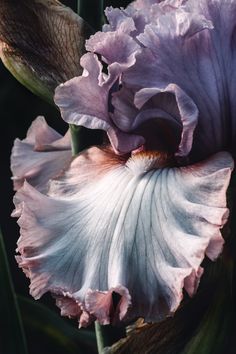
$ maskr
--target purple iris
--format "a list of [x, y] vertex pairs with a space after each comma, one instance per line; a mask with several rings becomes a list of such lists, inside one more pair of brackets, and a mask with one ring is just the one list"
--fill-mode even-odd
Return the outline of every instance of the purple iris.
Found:
[[[196, 291], [203, 271], [201, 264], [206, 254], [212, 261], [221, 253], [224, 242], [220, 230], [227, 221], [226, 192], [232, 171], [236, 122], [234, 118], [236, 111], [234, 92], [236, 85], [234, 71], [236, 41], [235, 36], [236, 12], [236, 2], [232, 0], [167, 0], [163, 1], [137, 0], [125, 9], [107, 8], [106, 13], [109, 23], [99, 32], [92, 36], [86, 43], [87, 52], [81, 59], [82, 75], [74, 78], [56, 88], [55, 101], [61, 111], [63, 119], [68, 123], [106, 131], [110, 142], [106, 147], [94, 147], [81, 153], [63, 173], [50, 181], [48, 191], [42, 194], [26, 182], [15, 197], [16, 211], [22, 232], [18, 245], [18, 262], [31, 279], [31, 294], [37, 298], [47, 291], [52, 291], [64, 316], [77, 317], [83, 327], [96, 318], [102, 324], [133, 320], [140, 316], [149, 321], [156, 321], [175, 312], [181, 301], [183, 287], [191, 297]], [[113, 303], [113, 292], [119, 295], [119, 302]]]

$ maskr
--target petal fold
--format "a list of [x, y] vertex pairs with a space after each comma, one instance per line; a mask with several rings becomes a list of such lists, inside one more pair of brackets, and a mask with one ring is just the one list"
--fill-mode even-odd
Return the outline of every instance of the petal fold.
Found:
[[101, 129], [107, 131], [109, 137], [114, 150], [118, 153], [125, 154], [135, 149], [144, 143], [144, 138], [135, 134], [127, 134], [117, 128], [112, 120], [109, 110], [110, 94], [113, 86], [118, 80], [120, 73], [120, 63], [114, 63], [109, 66], [108, 75], [105, 75], [102, 70], [102, 66], [95, 54], [87, 53], [81, 58], [81, 64], [84, 69], [83, 76], [74, 78], [56, 88], [55, 95], [55, 102], [59, 107], [61, 111], [62, 117], [67, 123], [81, 125], [91, 129]]
[[190, 161], [199, 160], [221, 150], [227, 149], [231, 151], [235, 150], [233, 143], [235, 136], [236, 127], [234, 122], [235, 110], [235, 100], [231, 97], [235, 89], [235, 78], [232, 69], [235, 62], [235, 21], [236, 5], [234, 1], [228, 0], [207, 0], [195, 1], [190, 0], [186, 1], [165, 1], [161, 1], [148, 10], [151, 17], [152, 12], [156, 12], [156, 19], [150, 17], [142, 32], [137, 36], [137, 40], [144, 46], [143, 50], [136, 55], [136, 64], [124, 73], [123, 81], [125, 85], [136, 90], [157, 87], [166, 87], [172, 83], [178, 86], [190, 97], [197, 107], [199, 114], [198, 124], [194, 136], [193, 145], [190, 155]]
[[63, 119], [68, 123], [85, 126], [92, 129], [100, 129], [107, 130], [111, 123], [110, 123], [108, 111], [108, 105], [109, 91], [114, 82], [117, 80], [117, 76], [112, 74], [109, 78], [104, 78], [102, 71], [102, 66], [95, 54], [88, 53], [82, 57], [81, 64], [84, 69], [83, 76], [74, 78], [56, 88], [55, 96], [55, 102], [61, 109]]
[[[178, 122], [182, 124], [182, 130], [181, 139], [176, 155], [182, 157], [188, 155], [191, 150], [193, 141], [193, 134], [198, 122], [198, 109], [196, 105], [192, 100], [181, 88], [174, 84], [170, 84], [166, 87], [161, 89], [159, 88], [146, 88], [142, 89], [136, 93], [134, 100], [135, 106], [139, 107], [143, 106], [151, 97], [162, 92], [169, 92], [175, 96], [176, 102], [179, 112], [179, 117], [173, 117], [175, 122], [180, 116], [180, 122]], [[157, 116], [163, 117], [166, 112], [160, 113], [155, 115]], [[152, 117], [149, 115], [149, 119]]]
[[17, 139], [15, 140], [11, 156], [11, 168], [13, 176], [12, 178], [14, 183], [14, 189], [17, 190], [22, 187], [25, 179], [33, 186], [42, 192], [46, 191], [48, 182], [51, 178], [55, 177], [66, 168], [69, 166], [72, 157], [71, 150], [71, 141], [69, 132], [63, 137], [53, 129], [47, 125], [44, 117], [38, 117], [32, 124], [27, 133], [27, 137], [23, 140]]
[[[96, 319], [103, 324], [125, 322], [141, 317], [148, 321], [157, 321], [168, 315], [173, 314], [181, 302], [184, 287], [191, 297], [196, 291], [202, 272], [201, 264], [205, 256], [215, 259], [221, 252], [224, 241], [219, 231], [227, 221], [226, 194], [234, 161], [228, 153], [222, 152], [201, 163], [181, 168], [169, 167], [158, 167], [158, 159], [155, 154], [137, 153], [125, 163], [120, 162], [108, 163], [109, 168], [102, 169], [100, 163], [87, 176], [87, 183], [83, 184], [75, 163], [72, 174], [68, 171], [66, 175], [52, 182], [48, 195], [43, 195], [26, 182], [16, 195], [15, 200], [20, 217], [18, 222], [21, 228], [21, 236], [18, 242], [18, 250], [20, 254], [17, 258], [19, 264], [30, 278], [31, 282], [30, 289], [32, 295], [37, 299], [49, 290], [53, 293], [63, 313], [72, 317], [78, 317], [81, 326], [85, 326]], [[98, 158], [106, 159], [107, 154], [96, 148], [93, 152], [97, 154], [94, 161], [91, 150], [89, 165]], [[100, 169], [99, 178], [94, 178], [96, 168]]]
[[[235, 61], [235, 22], [236, 4], [230, 0], [201, 0], [197, 2], [193, 0], [139, 0], [132, 3], [125, 9], [108, 8], [105, 12], [110, 23], [104, 26], [103, 32], [98, 32], [87, 41], [87, 50], [98, 55], [96, 65], [100, 65], [100, 79], [93, 77], [92, 72], [79, 78], [73, 90], [74, 95], [79, 98], [74, 106], [71, 101], [69, 85], [64, 87], [64, 93], [59, 89], [56, 94], [56, 100], [66, 120], [92, 128], [105, 129], [116, 153], [130, 153], [143, 145], [145, 149], [155, 146], [166, 146], [168, 151], [175, 149], [176, 156], [187, 156], [192, 163], [199, 161], [219, 151], [226, 150], [233, 152], [236, 127], [234, 118], [236, 110], [233, 94], [236, 82], [233, 68]], [[156, 143], [153, 145], [155, 125], [151, 120], [165, 120], [165, 130], [173, 137], [174, 143], [164, 142], [165, 136], [156, 129]], [[175, 97], [175, 108], [170, 110], [169, 106], [173, 104], [173, 99], [157, 99], [157, 94], [171, 92]], [[88, 53], [81, 63], [89, 58]], [[107, 68], [101, 68], [105, 61]], [[61, 104], [60, 95], [65, 98]], [[128, 93], [127, 99], [124, 93]], [[149, 137], [148, 128], [151, 133]]]

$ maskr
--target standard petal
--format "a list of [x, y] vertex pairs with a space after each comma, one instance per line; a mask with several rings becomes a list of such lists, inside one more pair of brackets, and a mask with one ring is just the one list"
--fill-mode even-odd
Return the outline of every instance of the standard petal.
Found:
[[145, 148], [148, 150], [162, 150], [175, 152], [178, 157], [187, 156], [191, 150], [193, 138], [193, 134], [198, 121], [198, 110], [194, 102], [177, 86], [173, 84], [169, 84], [166, 88], [145, 88], [135, 93], [135, 91], [124, 87], [118, 92], [113, 94], [112, 103], [114, 107], [114, 112], [112, 116], [114, 123], [121, 130], [127, 132], [133, 132], [145, 138]]
[[[183, 287], [191, 296], [195, 292], [202, 272], [201, 264], [205, 254], [215, 259], [222, 250], [223, 240], [220, 231], [227, 219], [226, 193], [233, 165], [232, 157], [227, 153], [222, 152], [200, 164], [179, 168], [157, 168], [159, 159], [155, 154], [137, 154], [126, 163], [117, 165], [105, 172], [96, 180], [91, 176], [91, 183], [80, 186], [79, 171], [75, 173], [74, 180], [78, 178], [77, 189], [73, 183], [71, 194], [69, 182], [66, 190], [64, 177], [62, 189], [57, 187], [61, 180], [56, 181], [58, 194], [54, 190], [52, 195], [43, 195], [26, 183], [16, 196], [15, 200], [20, 218], [21, 236], [18, 242], [18, 263], [31, 279], [30, 292], [36, 299], [49, 290], [59, 298], [63, 313], [80, 318], [83, 326], [96, 318], [103, 324], [132, 320], [138, 317], [144, 317], [146, 321], [156, 321], [174, 312], [181, 302]], [[112, 295], [116, 296], [116, 301], [112, 301]], [[213, 244], [217, 238], [217, 244]]]
[[[182, 131], [181, 138], [178, 149], [175, 155], [181, 157], [188, 155], [192, 148], [193, 138], [194, 131], [197, 125], [198, 121], [198, 109], [196, 105], [192, 100], [181, 88], [174, 84], [170, 84], [166, 87], [161, 89], [159, 88], [145, 88], [141, 90], [136, 93], [134, 101], [137, 107], [140, 107], [146, 103], [150, 98], [163, 92], [165, 92], [173, 94], [175, 98], [179, 113], [177, 116], [171, 118], [177, 125], [178, 119], [182, 126]], [[161, 115], [161, 109], [159, 113], [160, 114], [156, 113], [156, 117], [165, 117], [165, 114], [169, 114], [163, 110]], [[169, 109], [168, 102], [167, 103], [167, 110]], [[166, 119], [170, 119], [168, 115]]]
[[117, 31], [113, 32], [98, 32], [94, 35], [90, 37], [90, 39], [86, 41], [86, 48], [87, 50], [101, 55], [104, 60], [107, 64], [117, 63], [120, 67], [120, 73], [124, 72], [125, 70], [134, 65], [135, 61], [135, 56], [138, 51], [140, 47], [135, 40], [131, 38], [128, 34], [124, 33], [121, 31]]
[[55, 94], [55, 102], [60, 108], [63, 119], [68, 123], [85, 126], [87, 128], [107, 130], [111, 125], [108, 111], [108, 105], [109, 91], [111, 87], [117, 79], [118, 76], [115, 75], [111, 78], [104, 79], [102, 71], [102, 66], [95, 54], [87, 53], [81, 58], [81, 65], [83, 66], [84, 70], [83, 76], [74, 78], [63, 84], [57, 87]]
[[[127, 16], [133, 20], [135, 28], [130, 34], [133, 37], [139, 42], [137, 39], [138, 35], [144, 32], [145, 27], [147, 24], [154, 23], [156, 24], [158, 17], [172, 11], [175, 11], [180, 5], [187, 0], [164, 0], [166, 1], [158, 0], [137, 0], [132, 2], [126, 9], [122, 11]], [[125, 27], [125, 22], [128, 22], [123, 19], [121, 26]], [[119, 30], [119, 27], [116, 28]]]
[[[56, 99], [66, 120], [73, 123], [106, 130], [116, 152], [125, 153], [138, 148], [145, 142], [145, 146], [158, 147], [171, 145], [171, 150], [175, 149], [176, 156], [184, 157], [188, 156], [190, 161], [195, 162], [207, 157], [216, 152], [225, 149], [234, 149], [233, 144], [236, 128], [233, 117], [236, 106], [233, 97], [235, 82], [233, 71], [234, 61], [234, 35], [236, 6], [231, 0], [215, 1], [202, 0], [196, 3], [191, 0], [140, 0], [132, 3], [125, 9], [115, 9], [109, 8], [105, 11], [111, 24], [105, 27], [105, 32], [98, 32], [87, 41], [87, 49], [100, 55], [108, 65], [109, 76], [99, 74], [100, 79], [91, 74], [85, 77], [79, 78], [72, 96], [77, 97], [76, 104], [70, 102], [75, 99], [65, 95], [61, 102], [56, 93]], [[165, 120], [164, 126], [169, 135], [174, 137], [172, 144], [163, 142], [166, 136], [159, 132], [154, 136], [153, 122], [150, 120]], [[155, 95], [162, 93], [171, 92], [176, 98], [176, 108], [170, 110], [168, 100], [154, 99]], [[179, 125], [183, 127], [179, 135]], [[129, 92], [127, 99], [123, 94]], [[132, 30], [128, 31], [128, 22]], [[111, 92], [115, 93], [111, 100]], [[172, 123], [168, 127], [167, 120]], [[129, 96], [133, 96], [132, 102]]]
[[[195, 103], [199, 112], [199, 120], [194, 136], [193, 146], [190, 157], [192, 161], [201, 159], [222, 149], [230, 149], [234, 151], [234, 140], [236, 132], [235, 118], [236, 107], [233, 95], [236, 81], [233, 68], [235, 64], [235, 24], [236, 2], [229, 0], [207, 0], [195, 1], [194, 0], [176, 2], [177, 7], [173, 6], [171, 11], [165, 12], [156, 16], [156, 21], [152, 20], [145, 26], [145, 30], [136, 38], [144, 47], [141, 53], [136, 56], [136, 63], [124, 74], [123, 81], [128, 87], [138, 89], [167, 87], [171, 82], [180, 87]], [[158, 5], [164, 7], [168, 3], [164, 1]]]
[[125, 11], [124, 9], [120, 9], [111, 7], [107, 7], [105, 10], [105, 14], [109, 23], [110, 24], [106, 24], [102, 27], [104, 32], [114, 31], [118, 30], [119, 31], [129, 34], [136, 29], [134, 21]]
[[121, 154], [126, 154], [142, 145], [144, 142], [144, 137], [134, 134], [128, 134], [118, 129], [111, 118], [110, 108], [109, 106], [111, 90], [113, 86], [117, 81], [120, 75], [120, 64], [114, 63], [109, 66], [108, 77], [102, 71], [102, 66], [95, 54], [87, 53], [81, 59], [81, 64], [84, 68], [83, 76], [77, 77], [57, 87], [55, 94], [55, 102], [59, 107], [63, 118], [67, 123], [84, 126], [91, 129], [101, 129], [106, 131], [113, 147], [116, 153]]
[[1, 0], [0, 7], [0, 37], [1, 51], [0, 56], [7, 67], [16, 78], [35, 93], [40, 95], [49, 99], [48, 95], [53, 96], [54, 90], [58, 85], [81, 73], [80, 58], [85, 53], [85, 39], [94, 32], [87, 23], [69, 8], [64, 6], [58, 0], [40, 0], [38, 1], [20, 0]]
[[22, 140], [16, 139], [12, 150], [11, 161], [11, 168], [13, 175], [14, 189], [17, 190], [23, 185], [25, 178], [35, 187], [42, 192], [46, 190], [48, 181], [52, 178], [57, 176], [61, 172], [70, 164], [71, 158], [71, 144], [69, 132], [63, 137], [50, 127], [47, 124], [43, 117], [38, 117], [32, 124], [27, 133], [27, 137]]

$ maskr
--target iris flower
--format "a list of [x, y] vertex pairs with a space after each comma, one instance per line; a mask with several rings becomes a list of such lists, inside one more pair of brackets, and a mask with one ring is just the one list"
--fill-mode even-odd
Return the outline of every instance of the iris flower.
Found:
[[55, 178], [48, 174], [48, 165], [39, 172], [44, 176], [49, 176], [48, 187], [39, 190], [26, 181], [15, 197], [16, 208], [14, 215], [18, 217], [21, 231], [18, 247], [17, 261], [31, 281], [30, 292], [37, 299], [48, 291], [52, 293], [63, 315], [78, 318], [80, 326], [87, 326], [92, 320], [98, 320], [101, 324], [129, 322], [141, 317], [148, 321], [157, 321], [174, 313], [181, 303], [184, 288], [189, 296], [194, 296], [203, 272], [201, 265], [205, 255], [213, 261], [221, 254], [224, 241], [220, 231], [227, 221], [229, 212], [226, 203], [226, 194], [232, 170], [236, 127], [236, 105], [234, 95], [236, 87], [235, 65], [236, 59], [236, 0], [137, 0], [124, 9], [106, 8], [108, 23], [86, 42], [87, 53], [81, 57], [82, 75], [74, 78], [57, 87], [54, 102], [59, 106], [63, 119], [68, 123], [106, 131], [109, 142], [103, 146], [91, 148], [80, 153], [65, 171]]

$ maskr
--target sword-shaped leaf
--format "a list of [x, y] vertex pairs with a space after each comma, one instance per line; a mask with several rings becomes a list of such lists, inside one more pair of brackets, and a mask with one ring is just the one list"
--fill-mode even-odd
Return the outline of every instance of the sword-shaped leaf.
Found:
[[37, 333], [38, 338], [45, 339], [48, 344], [50, 344], [55, 352], [60, 353], [73, 354], [96, 353], [96, 342], [95, 333], [90, 330], [78, 329], [73, 327], [58, 315], [43, 305], [34, 301], [21, 296], [18, 296], [19, 305], [22, 315], [23, 322], [25, 326], [27, 334], [31, 335]]
[[26, 342], [25, 340], [23, 327], [17, 301], [12, 282], [6, 254], [3, 239], [0, 231], [0, 300], [1, 298], [0, 305], [0, 353], [9, 354], [27, 354]]

